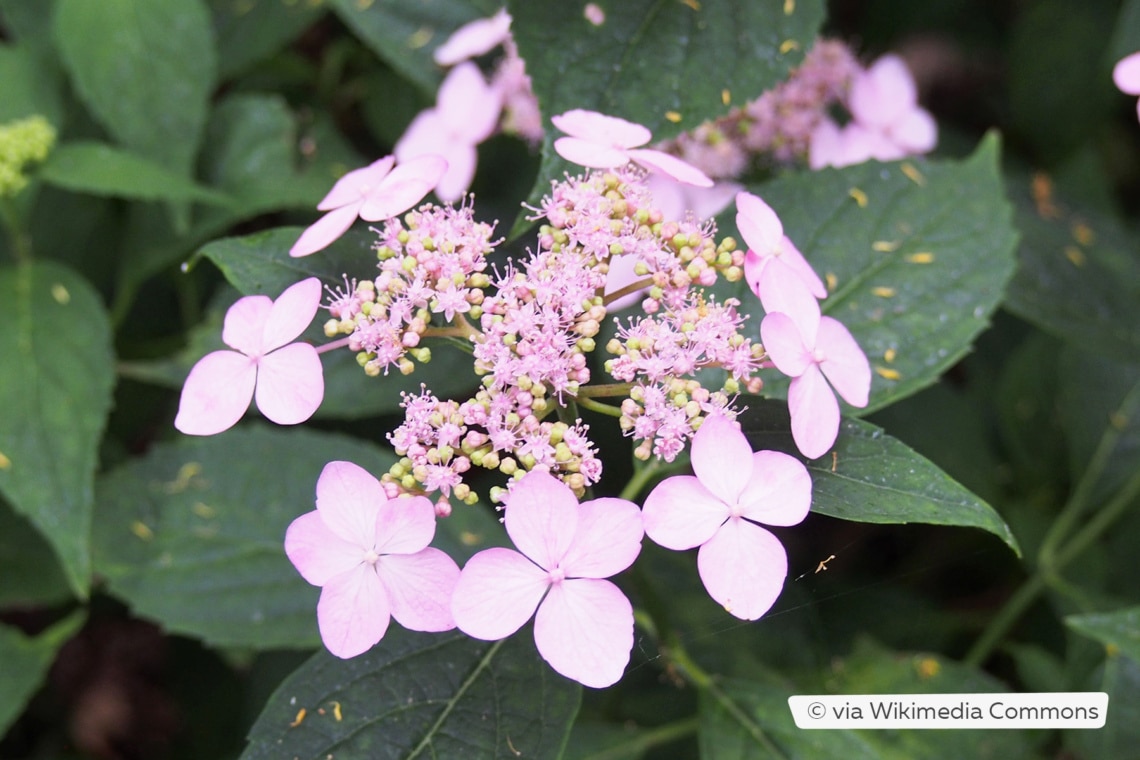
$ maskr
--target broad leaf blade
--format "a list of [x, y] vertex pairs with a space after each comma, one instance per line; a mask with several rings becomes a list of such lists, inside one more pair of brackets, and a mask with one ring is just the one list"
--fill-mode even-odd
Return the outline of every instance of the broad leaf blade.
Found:
[[71, 598], [71, 590], [56, 555], [44, 537], [25, 519], [19, 515], [4, 501], [0, 499], [0, 608], [47, 607], [60, 604]]
[[[866, 414], [931, 384], [966, 353], [1003, 298], [1005, 282], [1013, 275], [1016, 234], [997, 170], [997, 140], [991, 137], [967, 161], [871, 163], [843, 169], [793, 175], [751, 188], [778, 212], [786, 233], [829, 284], [830, 295], [822, 304], [823, 312], [843, 322], [869, 358], [874, 372], [870, 404], [855, 413]], [[784, 395], [787, 383], [778, 378], [766, 385], [765, 394]], [[747, 304], [757, 301], [742, 285], [738, 297]]]
[[1110, 647], [1114, 647], [1140, 665], [1140, 605], [1109, 612], [1067, 616], [1064, 620], [1068, 626]]
[[318, 646], [315, 611], [318, 590], [304, 581], [285, 556], [282, 540], [292, 519], [314, 508], [316, 482], [325, 463], [336, 459], [355, 461], [378, 477], [395, 461], [394, 455], [354, 439], [296, 429], [289, 430], [251, 426], [204, 438], [187, 437], [155, 447], [146, 457], [129, 463], [100, 479], [98, 515], [93, 535], [96, 570], [107, 579], [111, 591], [129, 603], [137, 614], [157, 621], [169, 631], [197, 636], [212, 644], [259, 649]]
[[194, 201], [217, 205], [230, 205], [234, 201], [223, 194], [197, 184], [191, 180], [135, 153], [96, 142], [75, 142], [59, 146], [39, 171], [45, 181], [76, 192], [143, 200]]
[[209, 13], [201, 0], [104, 0], [98, 3], [64, 2], [57, 4], [54, 22], [57, 46], [80, 97], [117, 139], [135, 151], [184, 176], [190, 175], [207, 117], [209, 97], [214, 86], [215, 56]]
[[217, 37], [219, 79], [229, 79], [281, 50], [317, 20], [326, 10], [318, 3], [281, 2], [277, 0], [255, 0], [251, 2], [236, 2], [232, 0], [210, 0], [214, 27]]
[[0, 269], [0, 346], [0, 409], [0, 492], [43, 533], [58, 554], [74, 592], [85, 598], [90, 576], [89, 538], [93, 500], [93, 483], [99, 443], [110, 407], [114, 378], [110, 328], [102, 302], [91, 286], [74, 272], [56, 264], [43, 262]]
[[1020, 265], [1010, 285], [1007, 309], [1063, 340], [1078, 344], [1084, 349], [1116, 358], [1140, 359], [1140, 258], [1137, 254], [1135, 235], [1118, 221], [1095, 210], [1078, 206], [1054, 191], [1052, 182], [1045, 174], [1013, 177], [1008, 183], [1009, 192], [1016, 205], [1016, 221], [1023, 237], [1018, 252]]
[[[577, 107], [624, 118], [649, 127], [656, 140], [664, 140], [742, 105], [782, 81], [812, 43], [823, 15], [820, 0], [724, 0], [692, 4], [675, 0], [628, 0], [601, 4], [606, 20], [599, 27], [586, 20], [581, 2], [543, 3], [515, 0], [508, 4], [513, 18], [512, 29], [529, 74], [547, 130], [541, 167], [527, 203], [535, 207], [564, 171], [579, 171], [552, 151], [555, 131], [548, 118]], [[520, 214], [512, 235], [528, 224]]]
[[57, 652], [81, 627], [85, 616], [82, 612], [77, 612], [35, 637], [29, 637], [15, 629], [0, 625], [0, 661], [3, 665], [3, 676], [0, 680], [0, 736], [4, 735], [23, 710], [27, 702], [36, 692], [45, 678]]
[[[994, 509], [940, 470], [937, 466], [879, 428], [864, 421], [844, 418], [832, 454], [806, 463], [813, 480], [812, 511], [834, 517], [860, 522], [891, 524], [920, 523], [982, 528], [1000, 538], [1017, 553], [1021, 551], [1009, 528]], [[739, 418], [746, 436], [755, 450], [772, 449], [799, 456], [790, 434], [790, 423], [785, 406], [770, 401], [754, 404]]]
[[537, 655], [528, 626], [508, 640], [493, 643], [475, 640], [456, 632], [440, 634], [411, 633], [393, 625], [378, 646], [356, 658], [342, 661], [321, 650], [281, 685], [250, 732], [250, 743], [242, 760], [288, 756], [297, 758], [366, 757], [378, 760], [401, 758], [552, 758], [560, 755], [580, 701], [581, 687], [552, 671]]

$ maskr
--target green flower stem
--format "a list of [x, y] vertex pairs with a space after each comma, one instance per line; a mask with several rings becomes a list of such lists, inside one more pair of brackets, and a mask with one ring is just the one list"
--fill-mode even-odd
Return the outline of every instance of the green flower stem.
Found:
[[630, 480], [619, 494], [619, 498], [631, 501], [637, 496], [648, 482], [662, 467], [660, 459], [653, 459], [649, 463], [639, 467], [635, 467], [634, 473]]
[[584, 397], [606, 397], [627, 396], [634, 386], [634, 383], [612, 383], [610, 384], [587, 385], [579, 387], [577, 394], [579, 401]]
[[696, 733], [699, 726], [699, 719], [695, 716], [689, 718], [645, 729], [637, 737], [610, 746], [600, 752], [588, 755], [588, 760], [616, 760], [641, 755], [653, 748]]
[[1131, 507], [1140, 493], [1140, 471], [1133, 476], [1108, 504], [1094, 516], [1065, 544], [1051, 557], [1048, 565], [1039, 561], [1038, 569], [1016, 592], [993, 619], [965, 656], [964, 661], [967, 665], [980, 666], [990, 656], [1000, 641], [1046, 588], [1059, 581], [1059, 572], [1091, 546], [1109, 527]]
[[[1058, 549], [1062, 541], [1073, 532], [1086, 513], [1093, 489], [1103, 474], [1123, 434], [1123, 428], [1110, 425], [1100, 440], [1096, 449], [1078, 484], [1062, 512], [1051, 526], [1038, 552], [1037, 566], [1047, 568], [1055, 566]], [[1140, 411], [1140, 384], [1125, 397], [1113, 418], [1119, 416], [1129, 420]]]
[[652, 277], [646, 277], [622, 288], [615, 292], [603, 297], [603, 305], [608, 305], [625, 296], [636, 292], [652, 285], [653, 281]]
[[21, 223], [19, 215], [11, 199], [0, 197], [0, 221], [8, 233], [12, 253], [18, 263], [28, 263], [33, 260], [31, 238]]
[[599, 413], [618, 418], [622, 416], [620, 408], [610, 405], [601, 403], [594, 401], [587, 397], [577, 397], [577, 403], [584, 408]]

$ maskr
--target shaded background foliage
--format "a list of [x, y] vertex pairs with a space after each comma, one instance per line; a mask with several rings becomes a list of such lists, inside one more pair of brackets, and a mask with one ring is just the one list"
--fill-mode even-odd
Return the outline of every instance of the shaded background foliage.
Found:
[[[453, 28], [497, 9], [489, 0], [287, 2], [267, 0], [0, 0], [0, 123], [40, 112], [60, 130], [60, 143], [32, 186], [12, 202], [34, 246], [35, 264], [19, 264], [14, 238], [0, 239], [0, 495], [0, 757], [275, 757], [281, 740], [298, 756], [376, 757], [376, 732], [353, 737], [363, 700], [379, 711], [410, 694], [378, 695], [376, 684], [421, 677], [389, 652], [442, 661], [473, 676], [429, 678], [455, 710], [378, 723], [395, 758], [454, 751], [450, 736], [467, 737], [479, 756], [600, 757], [1131, 757], [1140, 738], [1140, 625], [1130, 555], [1140, 539], [1136, 502], [1140, 467], [1140, 265], [1135, 218], [1140, 204], [1140, 132], [1134, 104], [1111, 87], [1112, 62], [1140, 47], [1140, 2], [837, 0], [824, 7], [804, 0], [784, 26], [784, 2], [702, 1], [742, 12], [740, 40], [685, 27], [675, 3], [636, 0], [610, 12], [617, 43], [593, 48], [575, 36], [583, 19], [573, 4], [513, 3], [517, 34], [545, 107], [594, 106], [651, 124], [660, 138], [722, 112], [721, 88], [752, 97], [782, 78], [817, 29], [851, 40], [864, 59], [895, 49], [907, 57], [942, 131], [935, 160], [915, 163], [931, 182], [927, 201], [883, 167], [750, 179], [816, 263], [857, 278], [871, 266], [848, 248], [936, 208], [960, 210], [910, 237], [893, 262], [899, 319], [875, 319], [873, 296], [856, 288], [827, 308], [842, 309], [879, 370], [869, 419], [845, 421], [837, 457], [870, 461], [860, 483], [815, 462], [817, 507], [802, 526], [778, 531], [790, 554], [790, 577], [775, 610], [756, 624], [739, 624], [705, 596], [691, 558], [646, 545], [636, 573], [622, 582], [640, 608], [666, 607], [672, 632], [639, 629], [628, 676], [613, 690], [583, 693], [538, 662], [525, 631], [501, 647], [393, 631], [389, 646], [345, 665], [315, 653], [314, 590], [293, 573], [279, 547], [285, 524], [308, 508], [321, 464], [342, 456], [383, 471], [399, 392], [429, 381], [440, 393], [465, 390], [443, 350], [422, 374], [378, 390], [350, 367], [329, 366], [330, 398], [312, 428], [286, 435], [255, 422], [208, 441], [182, 439], [170, 426], [187, 367], [216, 344], [221, 315], [236, 292], [275, 292], [307, 273], [337, 280], [369, 243], [366, 233], [349, 235], [320, 259], [289, 262], [280, 256], [338, 173], [385, 154], [417, 111], [431, 103], [441, 75], [429, 55]], [[998, 690], [1108, 690], [1110, 724], [1101, 732], [797, 732], [784, 701], [792, 694]], [[523, 201], [565, 167], [509, 137], [480, 146], [479, 214], [508, 228]], [[458, 559], [500, 538], [489, 510], [456, 511], [441, 539]], [[959, 286], [947, 330], [937, 329], [947, 302], [905, 266], [905, 255], [934, 245]], [[754, 402], [744, 422], [755, 445], [787, 446], [780, 406]], [[675, 643], [720, 680], [710, 689], [684, 682], [666, 650]], [[615, 493], [632, 473], [625, 461], [610, 461], [601, 487]], [[849, 203], [851, 184], [870, 192], [874, 222]], [[625, 451], [620, 434], [596, 419], [602, 450]], [[540, 683], [543, 699], [497, 702]], [[786, 38], [801, 41], [783, 60], [775, 53]]]

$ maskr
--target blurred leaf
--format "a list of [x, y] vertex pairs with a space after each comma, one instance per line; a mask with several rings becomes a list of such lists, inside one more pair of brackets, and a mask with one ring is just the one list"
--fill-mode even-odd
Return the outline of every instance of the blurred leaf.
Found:
[[71, 591], [55, 553], [42, 535], [25, 519], [18, 514], [4, 501], [0, 499], [0, 609], [11, 608], [45, 607], [63, 602], [71, 597]]
[[143, 200], [195, 201], [219, 205], [232, 205], [234, 200], [221, 193], [211, 190], [130, 151], [95, 142], [70, 142], [57, 147], [40, 169], [40, 175], [45, 181], [70, 190], [102, 196], [111, 196]]
[[[721, 700], [705, 690], [701, 696], [701, 757], [708, 760], [778, 758], [813, 760], [817, 758], [863, 758], [879, 760], [910, 758], [958, 760], [962, 758], [1034, 758], [1029, 731], [960, 730], [946, 731], [914, 730], [802, 730], [796, 727], [787, 704], [787, 696], [820, 690], [820, 684], [783, 684], [773, 678], [763, 682], [734, 679], [722, 681], [725, 696], [741, 713], [735, 717]], [[973, 669], [935, 654], [893, 652], [863, 641], [850, 656], [836, 661], [825, 675], [827, 685], [818, 693], [864, 694], [982, 693], [1008, 691], [1008, 687], [980, 670]], [[761, 731], [776, 751], [772, 751], [754, 735]]]
[[1006, 306], [1012, 312], [1061, 339], [1079, 344], [1083, 349], [1118, 358], [1140, 359], [1140, 257], [1137, 253], [1136, 236], [1116, 219], [1080, 206], [1054, 192], [1051, 178], [1041, 172], [1032, 176], [1012, 175], [1006, 186], [1015, 204], [1017, 225], [1022, 234], [1017, 272], [1010, 284]]
[[[1020, 553], [1017, 541], [998, 513], [991, 507], [903, 443], [883, 433], [882, 429], [861, 420], [843, 419], [832, 455], [805, 462], [813, 481], [812, 511], [846, 520], [874, 523], [920, 523], [977, 527], [996, 535], [1016, 552]], [[800, 457], [790, 434], [790, 422], [785, 405], [771, 401], [750, 402], [748, 410], [737, 418], [754, 450], [775, 449]]]
[[581, 687], [552, 671], [535, 651], [530, 625], [503, 642], [480, 642], [457, 632], [438, 634], [413, 633], [393, 625], [376, 648], [354, 659], [340, 660], [320, 650], [279, 687], [250, 731], [250, 743], [242, 760], [288, 756], [296, 759], [436, 757], [443, 758], [559, 758], [580, 700]]
[[1140, 0], [1124, 0], [1121, 6], [1112, 41], [1108, 48], [1108, 54], [1113, 64], [1117, 61], [1132, 53], [1140, 51]]
[[1058, 485], [1065, 481], [1065, 441], [1060, 427], [1057, 372], [1041, 370], [1055, 365], [1062, 345], [1051, 336], [1036, 331], [1009, 355], [1002, 366], [994, 404], [1005, 455], [1012, 461], [1015, 475], [1025, 481], [1023, 485], [1033, 487]]
[[[292, 566], [282, 549], [285, 531], [294, 518], [314, 509], [316, 483], [325, 464], [334, 460], [354, 461], [379, 478], [396, 460], [394, 453], [352, 437], [248, 424], [209, 438], [186, 437], [154, 447], [147, 456], [133, 461], [104, 476], [98, 484], [99, 503], [93, 535], [96, 571], [106, 578], [111, 592], [129, 603], [137, 615], [154, 620], [171, 632], [199, 637], [212, 645], [264, 649], [319, 646], [315, 611], [319, 590], [305, 582]], [[435, 544], [461, 560], [480, 549], [502, 542], [502, 531], [491, 511], [483, 507], [457, 506], [452, 518], [438, 521]]]
[[1098, 730], [1070, 730], [1064, 732], [1064, 751], [1072, 756], [1094, 760], [1115, 760], [1134, 756], [1140, 743], [1140, 663], [1130, 657], [1108, 655], [1100, 666], [1080, 686], [1081, 690], [1107, 692], [1109, 700], [1105, 726]]
[[0, 323], [9, 327], [0, 333], [0, 409], [0, 492], [43, 533], [58, 554], [74, 592], [85, 598], [90, 577], [89, 537], [98, 446], [109, 410], [114, 379], [110, 327], [100, 298], [85, 280], [60, 265], [44, 262], [0, 269]]
[[214, 87], [216, 63], [209, 13], [201, 0], [103, 0], [97, 3], [59, 2], [54, 21], [57, 46], [80, 98], [122, 144], [182, 175], [189, 177], [207, 119], [209, 98]]
[[0, 625], [0, 660], [4, 665], [3, 676], [0, 680], [0, 738], [4, 735], [13, 722], [19, 717], [28, 701], [38, 690], [54, 660], [57, 652], [82, 626], [85, 616], [84, 612], [78, 611], [36, 636], [31, 638], [16, 629]]
[[[1054, 160], [1096, 135], [1105, 122], [1115, 97], [1111, 76], [1111, 64], [1103, 56], [1104, 43], [1111, 36], [1114, 10], [1106, 3], [1072, 3], [1067, 0], [1038, 0], [1022, 8], [1015, 16], [1008, 47], [1009, 109], [1015, 128], [1030, 141], [1043, 157]], [[1047, 41], [1047, 53], [1041, 46]]]
[[316, 482], [325, 464], [335, 459], [354, 461], [378, 477], [395, 462], [395, 455], [356, 439], [304, 430], [243, 426], [214, 437], [186, 437], [154, 447], [148, 455], [115, 470], [100, 480], [96, 523], [93, 534], [96, 571], [106, 578], [111, 592], [128, 602], [137, 615], [155, 620], [170, 632], [197, 636], [214, 645], [262, 649], [311, 647], [319, 644], [315, 612], [319, 590], [302, 579], [285, 556], [282, 540], [292, 519], [314, 508]]
[[38, 114], [42, 115], [58, 129], [63, 123], [62, 89], [63, 77], [57, 61], [47, 52], [29, 42], [22, 41], [18, 44], [0, 44], [0, 82], [3, 88], [3, 95], [0, 99], [0, 124]]
[[[662, 743], [662, 738], [657, 732], [628, 724], [624, 725], [579, 719], [574, 724], [570, 733], [565, 752], [562, 756], [563, 760], [639, 760], [652, 748]], [[683, 730], [681, 734], [695, 732], [695, 725], [691, 723], [683, 723], [678, 727]]]
[[324, 14], [326, 10], [321, 4], [310, 2], [284, 2], [280, 0], [210, 0], [214, 28], [217, 39], [218, 57], [218, 78], [223, 81], [231, 78], [281, 50]]
[[1003, 651], [1012, 658], [1016, 668], [1018, 679], [1027, 690], [1041, 692], [1056, 692], [1071, 691], [1071, 686], [1066, 675], [1064, 663], [1059, 657], [1038, 645], [1009, 643], [1003, 645]]
[[1086, 475], [1086, 470], [1093, 465], [1098, 467], [1095, 485], [1088, 495], [1091, 504], [1098, 505], [1110, 497], [1140, 470], [1140, 363], [1118, 361], [1103, 356], [1087, 353], [1073, 346], [1066, 346], [1059, 356], [1059, 406], [1069, 451], [1069, 468], [1074, 483]]
[[211, 183], [238, 197], [244, 214], [249, 215], [287, 208], [310, 209], [316, 205], [333, 183], [326, 177], [300, 173], [296, 166], [298, 136], [294, 116], [283, 97], [250, 93], [232, 95], [221, 100], [212, 112], [201, 164], [205, 176]]
[[1140, 605], [1111, 612], [1071, 615], [1064, 618], [1065, 624], [1078, 631], [1129, 657], [1140, 665]]
[[[821, 304], [823, 312], [839, 320], [848, 328], [870, 360], [874, 372], [869, 406], [845, 411], [863, 416], [928, 386], [965, 355], [1003, 298], [1003, 288], [1013, 273], [1016, 235], [997, 171], [998, 143], [991, 135], [966, 161], [910, 161], [899, 164], [867, 163], [846, 169], [794, 174], [751, 188], [778, 212], [786, 233], [829, 284], [830, 296]], [[786, 396], [787, 381], [782, 376], [765, 385], [765, 395]], [[736, 291], [741, 302], [756, 304], [756, 299], [741, 282]], [[751, 329], [759, 332], [758, 316]]]
[[[624, 118], [647, 126], [661, 141], [728, 112], [730, 107], [742, 105], [782, 81], [812, 43], [823, 17], [822, 0], [721, 0], [703, 3], [659, 0], [631, 0], [598, 3], [605, 13], [605, 22], [596, 27], [583, 16], [584, 2], [541, 3], [513, 0], [508, 5], [513, 17], [512, 29], [547, 127], [542, 164], [527, 203], [537, 206], [553, 179], [560, 179], [565, 171], [581, 171], [562, 160], [552, 149], [555, 130], [549, 124], [549, 117], [578, 107]], [[520, 216], [512, 235], [527, 224]]]
[[432, 59], [433, 52], [460, 26], [474, 19], [493, 14], [481, 12], [472, 0], [420, 0], [410, 3], [399, 0], [375, 0], [365, 3], [354, 0], [329, 0], [329, 4], [338, 17], [381, 59], [428, 94], [434, 94], [442, 78], [443, 71]]

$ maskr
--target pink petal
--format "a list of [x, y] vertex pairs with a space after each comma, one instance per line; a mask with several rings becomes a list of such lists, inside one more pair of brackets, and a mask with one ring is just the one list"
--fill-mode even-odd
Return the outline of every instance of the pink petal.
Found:
[[643, 519], [645, 532], [655, 543], [672, 550], [685, 550], [701, 544], [708, 540], [729, 516], [729, 508], [724, 502], [717, 498], [693, 476], [673, 476], [661, 481], [646, 497], [643, 508]]
[[429, 108], [418, 113], [396, 143], [394, 150], [396, 157], [403, 163], [424, 155], [441, 154], [446, 150], [450, 141], [450, 137], [445, 120], [437, 108]]
[[759, 281], [762, 274], [768, 263], [775, 260], [773, 256], [761, 256], [750, 248], [746, 250], [744, 264], [744, 272], [745, 280], [751, 291], [759, 298]]
[[[605, 295], [607, 296], [620, 290], [642, 278], [637, 275], [635, 269], [639, 259], [634, 253], [616, 256], [611, 256], [609, 260], [609, 268], [605, 288]], [[645, 292], [648, 288], [648, 284], [645, 289], [624, 296], [607, 304], [607, 310], [612, 313], [625, 308], [641, 301]]]
[[713, 414], [706, 417], [693, 439], [691, 450], [691, 461], [694, 472], [699, 481], [714, 496], [729, 505], [735, 505], [751, 475], [752, 450], [738, 425], [719, 414]]
[[784, 453], [764, 450], [753, 453], [752, 477], [741, 498], [741, 517], [768, 525], [789, 526], [802, 522], [810, 510], [812, 482], [809, 473], [800, 461]]
[[455, 67], [442, 82], [437, 98], [437, 110], [452, 137], [473, 146], [488, 138], [495, 131], [502, 107], [502, 97], [499, 91], [491, 88], [475, 64], [466, 61]]
[[930, 113], [919, 107], [909, 112], [892, 128], [890, 133], [895, 143], [910, 154], [920, 154], [928, 152], [934, 148], [937, 142], [937, 125]]
[[698, 551], [698, 570], [703, 583], [710, 596], [731, 614], [743, 620], [756, 620], [769, 610], [781, 592], [787, 573], [787, 559], [785, 550], [779, 540], [767, 530], [739, 518], [732, 518]]
[[576, 579], [554, 585], [538, 610], [535, 622], [535, 640], [539, 652], [553, 669], [566, 677], [593, 688], [604, 688], [617, 682], [625, 671], [633, 644], [634, 620], [630, 602], [615, 585], [606, 580]]
[[256, 383], [256, 400], [259, 411], [268, 419], [279, 425], [291, 425], [303, 422], [311, 417], [323, 400], [324, 388], [323, 370], [319, 356], [312, 345], [294, 342], [260, 359]]
[[294, 340], [309, 326], [317, 312], [321, 301], [322, 289], [320, 280], [314, 276], [288, 287], [274, 302], [266, 321], [262, 341], [262, 350], [267, 353]]
[[562, 137], [555, 140], [553, 145], [556, 152], [563, 158], [578, 165], [591, 168], [602, 168], [607, 169], [622, 166], [629, 162], [629, 157], [626, 151], [603, 144], [574, 137]]
[[790, 382], [788, 398], [793, 438], [801, 453], [809, 459], [819, 458], [829, 450], [837, 438], [840, 419], [839, 406], [833, 392], [817, 366], [813, 364], [801, 375]]
[[530, 619], [550, 584], [546, 573], [517, 551], [501, 548], [492, 548], [478, 553], [469, 560], [461, 572], [452, 597], [451, 610], [457, 627], [470, 636], [483, 640], [498, 640], [511, 635]]
[[576, 534], [579, 520], [579, 505], [570, 488], [556, 478], [543, 471], [532, 471], [513, 485], [506, 500], [505, 526], [508, 534], [519, 551], [542, 568], [550, 570], [561, 562]]
[[473, 180], [477, 163], [477, 150], [474, 146], [454, 140], [447, 148], [445, 156], [448, 163], [448, 169], [440, 180], [435, 189], [436, 194], [442, 202], [455, 202], [462, 198], [470, 186]]
[[829, 317], [822, 317], [817, 342], [817, 349], [824, 357], [819, 367], [837, 392], [852, 406], [865, 407], [869, 400], [869, 393], [872, 377], [868, 359], [846, 327], [838, 321]]
[[323, 211], [328, 211], [359, 202], [370, 190], [379, 184], [390, 171], [395, 161], [394, 156], [387, 156], [374, 162], [368, 166], [351, 171], [341, 177], [322, 201], [318, 204], [317, 209]]
[[402, 626], [410, 630], [434, 632], [455, 629], [455, 624], [451, 611], [452, 596], [460, 574], [458, 566], [447, 554], [435, 548], [427, 548], [415, 554], [392, 554], [381, 557], [376, 566], [378, 575], [386, 590], [391, 607], [391, 614]]
[[774, 312], [766, 315], [762, 321], [760, 330], [762, 343], [767, 354], [779, 371], [790, 377], [800, 377], [814, 362], [810, 348], [806, 346], [796, 323], [787, 315], [781, 312]]
[[812, 267], [790, 238], [784, 236], [781, 241], [777, 255], [780, 260], [795, 272], [802, 282], [806, 285], [813, 296], [821, 300], [826, 298], [828, 294], [826, 286]]
[[346, 659], [364, 653], [381, 640], [390, 622], [389, 603], [384, 589], [371, 563], [361, 563], [358, 567], [334, 578], [323, 587], [317, 607], [318, 626], [325, 646], [335, 656]]
[[322, 587], [333, 578], [354, 568], [362, 562], [363, 554], [360, 547], [339, 537], [328, 528], [318, 511], [314, 510], [296, 518], [287, 529], [284, 545], [286, 554], [297, 570], [308, 583]]
[[379, 510], [388, 500], [378, 480], [358, 465], [345, 461], [333, 461], [325, 465], [316, 485], [316, 506], [324, 522], [334, 534], [360, 548], [361, 552], [373, 548]]
[[633, 503], [623, 499], [611, 498], [601, 498], [581, 503], [578, 512], [578, 526], [572, 543], [561, 561], [561, 567], [568, 577], [605, 578], [617, 574], [632, 565], [639, 553], [644, 533], [641, 510]]
[[784, 237], [782, 223], [773, 209], [759, 197], [751, 193], [741, 192], [736, 197], [737, 214], [736, 223], [745, 243], [754, 251], [762, 257], [773, 254], [777, 251], [781, 240]]
[[784, 256], [775, 257], [761, 272], [758, 282], [758, 295], [767, 314], [783, 313], [795, 323], [806, 344], [811, 345], [815, 340], [820, 317], [820, 309], [818, 303], [809, 286], [791, 266], [784, 261]]
[[325, 248], [336, 240], [348, 230], [356, 219], [363, 201], [358, 201], [352, 204], [341, 207], [326, 214], [305, 230], [290, 249], [289, 255], [294, 258], [307, 256]]
[[262, 343], [273, 302], [268, 296], [256, 295], [241, 297], [228, 309], [224, 319], [222, 338], [224, 343], [234, 349], [252, 357], [260, 356], [265, 350]]
[[706, 189], [713, 187], [714, 181], [697, 168], [677, 157], [661, 151], [649, 149], [634, 149], [627, 151], [629, 158], [635, 162], [652, 171], [660, 173], [684, 184]]
[[1134, 95], [1140, 95], [1140, 51], [1127, 56], [1116, 63], [1113, 70], [1113, 79], [1118, 89], [1127, 94]]
[[511, 18], [504, 8], [492, 17], [474, 20], [460, 27], [441, 45], [434, 51], [433, 56], [436, 63], [442, 66], [450, 66], [463, 61], [483, 55], [504, 42], [510, 35]]
[[434, 536], [436, 525], [435, 509], [431, 501], [423, 496], [391, 498], [381, 505], [376, 515], [374, 546], [377, 553], [385, 555], [408, 555], [420, 552], [426, 548]]
[[214, 435], [230, 428], [244, 415], [253, 396], [257, 373], [255, 365], [249, 357], [232, 351], [217, 351], [206, 355], [193, 367], [186, 380], [181, 395], [179, 408], [174, 424], [177, 429], [187, 435]]
[[655, 173], [648, 176], [647, 185], [653, 197], [653, 202], [661, 211], [665, 219], [681, 220], [689, 210], [699, 219], [711, 218], [721, 213], [732, 201], [742, 186], [732, 182], [717, 182], [710, 188], [696, 187], [692, 185], [679, 182], [663, 174]]
[[651, 131], [642, 125], [619, 118], [581, 109], [576, 109], [551, 117], [552, 123], [563, 132], [572, 137], [604, 146], [627, 149], [641, 146], [649, 142], [652, 137]]
[[889, 54], [881, 57], [865, 72], [856, 76], [852, 82], [849, 99], [849, 107], [855, 120], [862, 124], [883, 127], [896, 123], [900, 117], [913, 108], [917, 102], [917, 92], [913, 78], [904, 61], [897, 55]]
[[845, 165], [840, 163], [842, 154], [842, 139], [839, 125], [827, 118], [823, 118], [812, 133], [809, 143], [809, 165], [811, 169], [818, 170], [828, 166], [839, 167]]
[[440, 155], [422, 155], [406, 161], [402, 161], [365, 200], [360, 210], [360, 217], [367, 221], [379, 221], [388, 219], [402, 213], [416, 204], [429, 192], [434, 188], [447, 169], [447, 162]]

